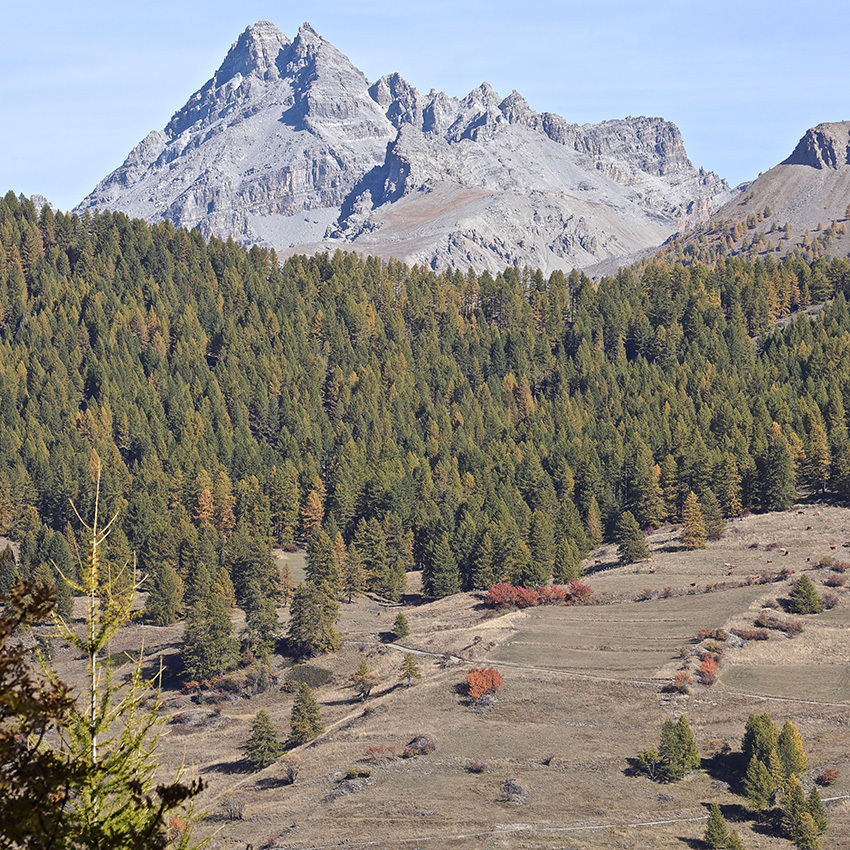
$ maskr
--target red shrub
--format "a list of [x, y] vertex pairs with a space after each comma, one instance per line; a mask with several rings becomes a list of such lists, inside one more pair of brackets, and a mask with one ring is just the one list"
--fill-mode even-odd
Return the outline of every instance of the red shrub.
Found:
[[711, 657], [707, 655], [703, 660], [700, 666], [698, 675], [701, 683], [704, 685], [709, 686], [716, 682], [717, 674], [719, 667], [718, 663]]
[[498, 689], [504, 684], [504, 679], [496, 668], [491, 667], [487, 668], [475, 668], [468, 673], [466, 679], [466, 684], [469, 697], [473, 700], [477, 700], [487, 694], [495, 694]]
[[791, 637], [803, 631], [803, 625], [800, 621], [792, 620], [781, 620], [773, 616], [763, 613], [755, 620], [755, 625], [764, 628], [779, 630]]
[[828, 786], [834, 783], [840, 775], [838, 770], [833, 768], [826, 768], [815, 778], [815, 782], [819, 785], [824, 786]]
[[573, 579], [569, 584], [567, 588], [572, 602], [579, 604], [585, 604], [590, 598], [595, 591], [588, 585]]
[[383, 764], [391, 760], [395, 759], [397, 754], [395, 746], [371, 745], [364, 751], [364, 756], [375, 764]]
[[832, 575], [827, 577], [824, 581], [824, 585], [831, 587], [843, 587], [846, 583], [847, 580], [845, 576], [841, 575]]
[[680, 671], [675, 676], [672, 682], [671, 687], [672, 690], [683, 694], [687, 694], [690, 686], [694, 684], [694, 681], [691, 675], [685, 671]]
[[546, 585], [537, 589], [538, 599], [538, 604], [561, 604], [566, 602], [568, 594], [567, 589], [558, 585]]

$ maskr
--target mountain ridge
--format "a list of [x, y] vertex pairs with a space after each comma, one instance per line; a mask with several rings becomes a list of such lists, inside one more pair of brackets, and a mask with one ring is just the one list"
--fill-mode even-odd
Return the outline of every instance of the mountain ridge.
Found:
[[675, 231], [700, 222], [733, 193], [715, 173], [693, 169], [676, 126], [659, 118], [627, 118], [579, 126], [553, 113], [536, 113], [516, 89], [503, 99], [486, 81], [460, 99], [435, 90], [423, 95], [396, 71], [371, 83], [348, 59], [305, 22], [292, 41], [272, 24], [261, 20], [240, 35], [213, 76], [173, 115], [163, 131], [152, 131], [132, 150], [123, 164], [98, 184], [76, 210], [106, 207], [152, 220], [164, 218], [202, 232], [275, 247], [283, 255], [342, 247], [440, 268], [456, 267], [497, 270], [505, 265], [534, 265], [544, 269], [581, 267], [657, 245]]

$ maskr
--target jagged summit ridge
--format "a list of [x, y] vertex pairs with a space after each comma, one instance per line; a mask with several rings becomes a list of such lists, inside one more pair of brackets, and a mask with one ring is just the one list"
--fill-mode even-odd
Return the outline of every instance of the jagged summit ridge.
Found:
[[792, 153], [782, 164], [795, 165], [806, 165], [816, 168], [837, 168], [850, 163], [850, 121], [842, 122], [824, 122], [808, 130], [804, 135]]
[[581, 267], [658, 244], [678, 228], [702, 220], [730, 195], [725, 180], [692, 168], [677, 127], [659, 118], [630, 118], [579, 127], [552, 113], [536, 113], [516, 90], [503, 98], [485, 82], [460, 99], [433, 90], [424, 95], [395, 72], [371, 84], [350, 60], [305, 23], [291, 41], [270, 22], [259, 21], [242, 32], [211, 79], [176, 112], [163, 131], [152, 131], [77, 208], [109, 207], [152, 220], [165, 218], [208, 234], [233, 235], [238, 241], [270, 244], [283, 253], [345, 247], [439, 267], [454, 266], [497, 269], [509, 264], [540, 266], [545, 269]]

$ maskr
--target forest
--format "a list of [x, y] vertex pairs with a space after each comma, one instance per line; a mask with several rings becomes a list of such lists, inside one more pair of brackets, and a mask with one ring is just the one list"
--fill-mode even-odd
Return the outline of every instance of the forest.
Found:
[[[435, 597], [504, 582], [531, 587], [578, 578], [581, 559], [600, 541], [613, 539], [625, 511], [643, 528], [678, 520], [692, 492], [707, 515], [733, 516], [747, 510], [783, 510], [805, 495], [850, 496], [850, 456], [846, 411], [850, 389], [850, 260], [789, 256], [784, 261], [719, 257], [711, 266], [659, 258], [594, 282], [586, 276], [509, 268], [500, 274], [446, 273], [345, 253], [279, 260], [273, 252], [108, 212], [80, 217], [41, 208], [10, 192], [0, 202], [0, 533], [20, 542], [20, 555], [0, 554], [0, 593], [19, 575], [52, 583], [66, 611], [71, 597], [59, 574], [73, 577], [77, 511], [86, 518], [93, 505], [92, 457], [100, 463], [103, 512], [119, 512], [119, 526], [109, 539], [106, 563], [125, 563], [134, 552], [151, 594], [151, 617], [169, 623], [200, 600], [216, 598], [251, 611], [259, 633], [269, 604], [293, 593], [272, 562], [272, 547], [307, 546], [313, 573], [347, 561], [339, 594], [369, 590], [391, 600], [402, 597], [407, 570], [422, 569], [425, 594]], [[825, 305], [815, 318], [802, 315], [812, 305]]]

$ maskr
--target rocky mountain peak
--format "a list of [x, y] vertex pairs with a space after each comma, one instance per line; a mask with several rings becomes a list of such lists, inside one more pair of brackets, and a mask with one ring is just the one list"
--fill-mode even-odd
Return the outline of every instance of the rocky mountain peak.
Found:
[[275, 78], [279, 76], [278, 61], [281, 53], [290, 43], [289, 39], [270, 22], [261, 20], [246, 29], [233, 45], [213, 78], [215, 88], [220, 87], [238, 74], [242, 77], [254, 76], [263, 79]]
[[347, 57], [305, 22], [291, 41], [269, 22], [259, 21], [240, 35], [211, 79], [175, 114], [163, 132], [152, 131], [76, 209], [107, 207], [154, 220], [167, 218], [179, 225], [199, 228], [203, 234], [232, 235], [243, 243], [260, 242], [285, 251], [350, 248], [441, 268], [452, 266], [497, 269], [508, 264], [570, 269], [658, 244], [691, 217], [704, 217], [730, 194], [727, 184], [714, 174], [698, 174], [688, 161], [677, 127], [660, 119], [635, 118], [579, 127], [552, 113], [537, 114], [516, 90], [503, 99], [486, 81], [460, 99], [433, 89], [425, 96], [396, 72], [382, 77], [372, 86]]
[[826, 168], [834, 169], [850, 163], [850, 120], [841, 122], [824, 122], [807, 131], [791, 154], [782, 164], [787, 165], [804, 165], [819, 169]]

